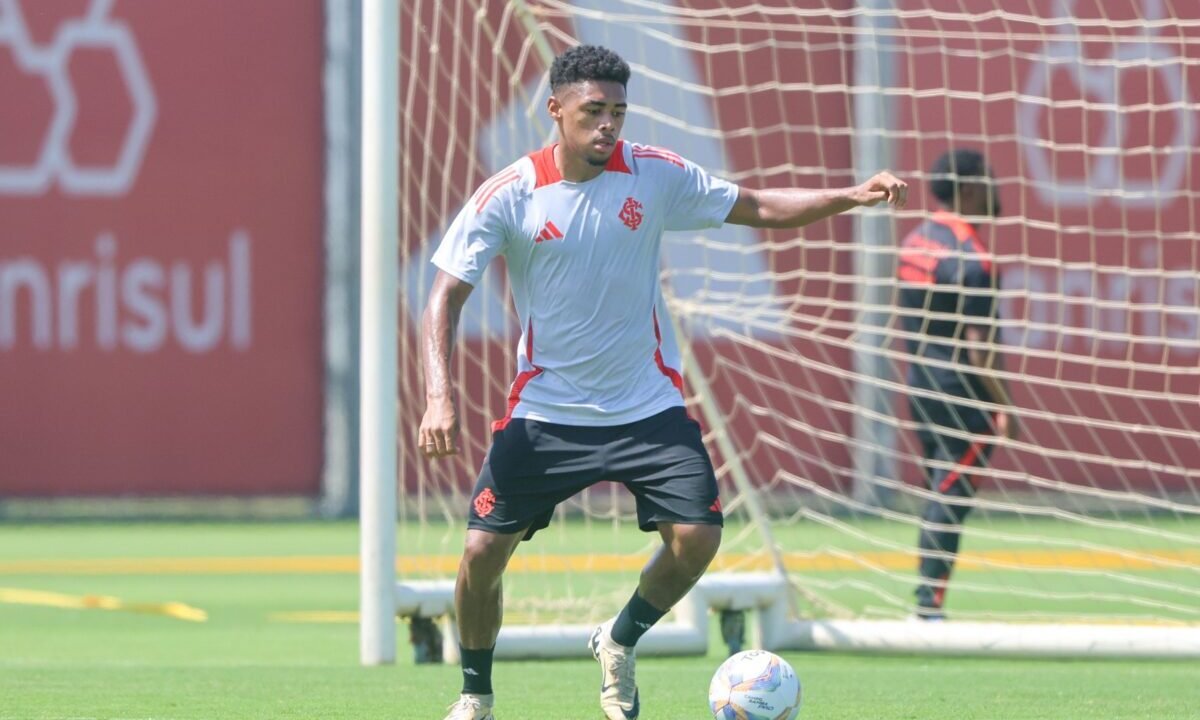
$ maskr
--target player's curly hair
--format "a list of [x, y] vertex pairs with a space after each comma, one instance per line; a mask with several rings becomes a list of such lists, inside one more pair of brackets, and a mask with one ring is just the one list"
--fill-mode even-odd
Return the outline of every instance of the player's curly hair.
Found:
[[570, 49], [557, 56], [553, 62], [550, 71], [550, 86], [553, 93], [565, 85], [586, 81], [608, 81], [620, 83], [624, 88], [627, 84], [631, 73], [629, 65], [616, 53], [604, 47], [593, 45], [581, 45]]
[[938, 158], [931, 169], [930, 191], [943, 205], [954, 207], [956, 189], [958, 184], [970, 178], [985, 178], [989, 176], [989, 169], [982, 153], [974, 149], [962, 148], [948, 151]]

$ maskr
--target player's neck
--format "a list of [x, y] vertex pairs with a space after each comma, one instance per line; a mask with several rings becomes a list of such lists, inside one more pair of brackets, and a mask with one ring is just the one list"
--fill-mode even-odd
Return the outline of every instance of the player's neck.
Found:
[[976, 217], [955, 209], [948, 206], [941, 206], [934, 214], [941, 214], [953, 219], [954, 221], [963, 223], [978, 231], [979, 223]]
[[572, 155], [564, 150], [560, 142], [554, 146], [554, 161], [564, 181], [577, 183], [585, 182], [595, 178], [604, 172], [604, 167], [592, 165], [584, 157]]

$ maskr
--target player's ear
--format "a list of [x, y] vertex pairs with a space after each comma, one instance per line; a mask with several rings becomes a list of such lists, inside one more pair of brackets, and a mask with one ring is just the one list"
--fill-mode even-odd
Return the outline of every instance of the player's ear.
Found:
[[549, 115], [556, 121], [561, 121], [562, 117], [563, 107], [561, 101], [556, 96], [552, 94], [547, 101], [547, 107]]

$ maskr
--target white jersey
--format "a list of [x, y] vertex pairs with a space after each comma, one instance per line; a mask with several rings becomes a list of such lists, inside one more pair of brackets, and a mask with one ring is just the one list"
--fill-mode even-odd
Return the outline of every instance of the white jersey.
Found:
[[506, 417], [492, 424], [500, 430], [514, 417], [569, 425], [602, 426], [634, 422], [683, 403], [679, 354], [660, 288], [660, 245], [664, 230], [689, 230], [721, 226], [737, 198], [737, 186], [709, 175], [699, 167], [664, 149], [619, 141], [603, 173], [587, 182], [565, 182], [555, 164], [553, 146], [520, 159], [485, 182], [456, 217], [432, 259], [438, 268], [470, 284], [478, 285], [489, 262], [498, 254], [504, 255], [515, 305], [523, 332], [518, 349], [518, 374], [510, 389]]

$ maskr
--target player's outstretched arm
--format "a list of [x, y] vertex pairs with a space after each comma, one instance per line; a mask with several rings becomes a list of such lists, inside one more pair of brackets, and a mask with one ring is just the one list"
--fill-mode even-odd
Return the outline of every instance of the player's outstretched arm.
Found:
[[458, 450], [459, 423], [455, 397], [450, 379], [450, 360], [461, 311], [474, 286], [443, 271], [438, 271], [422, 321], [422, 348], [426, 393], [426, 409], [418, 433], [418, 445], [422, 454], [428, 458], [436, 458], [455, 454]]
[[809, 190], [796, 188], [755, 190], [739, 186], [738, 198], [726, 219], [727, 223], [765, 228], [796, 228], [860, 206], [873, 206], [884, 201], [896, 208], [904, 207], [907, 197], [907, 184], [884, 170], [866, 182], [854, 187], [824, 190]]

